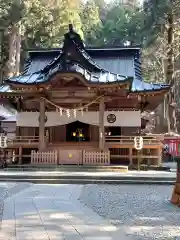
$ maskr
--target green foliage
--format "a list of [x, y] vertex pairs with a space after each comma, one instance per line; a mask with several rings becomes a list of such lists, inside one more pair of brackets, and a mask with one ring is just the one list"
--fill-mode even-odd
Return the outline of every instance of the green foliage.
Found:
[[154, 41], [158, 38], [159, 34], [160, 34], [164, 33], [165, 29], [165, 25], [167, 20], [168, 12], [170, 8], [170, 0], [145, 0], [144, 3], [143, 9], [144, 11], [144, 26], [142, 30], [143, 30], [145, 38], [144, 37], [144, 42], [146, 46], [148, 46], [154, 43]]
[[111, 45], [121, 45], [125, 43], [126, 41], [130, 41], [133, 44], [139, 44], [141, 43], [142, 35], [141, 29], [143, 24], [143, 17], [142, 19], [143, 14], [142, 13], [137, 7], [125, 6], [117, 4], [114, 4], [109, 10], [106, 15], [105, 19], [103, 21], [103, 25], [101, 31], [101, 36], [99, 40], [98, 44], [102, 45], [106, 44]]
[[85, 42], [89, 45], [94, 44], [98, 39], [98, 34], [100, 31], [102, 27], [102, 23], [100, 19], [99, 7], [98, 6], [95, 2], [94, 0], [89, 0], [91, 1], [87, 1], [84, 5], [82, 5], [81, 17], [82, 25], [82, 29], [84, 34]]
[[82, 27], [79, 8], [80, 5], [79, 0], [74, 1], [68, 0], [56, 0], [52, 1], [44, 0], [24, 0], [21, 4], [21, 0], [0, 0], [0, 20], [1, 26], [7, 29], [13, 24], [20, 24], [21, 26], [23, 38], [23, 45], [28, 48], [35, 47], [53, 47], [58, 46], [62, 40], [63, 35], [67, 29], [69, 23], [73, 23], [76, 28], [77, 32], [83, 37]]

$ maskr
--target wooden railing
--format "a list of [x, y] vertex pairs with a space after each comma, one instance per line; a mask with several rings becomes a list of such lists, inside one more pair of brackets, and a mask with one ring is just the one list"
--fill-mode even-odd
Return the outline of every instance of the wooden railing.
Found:
[[[128, 144], [134, 144], [134, 137], [136, 136], [106, 136], [105, 138], [105, 142], [107, 143], [111, 143]], [[158, 144], [158, 146], [161, 142], [161, 138], [156, 137], [152, 136], [143, 136], [142, 135], [144, 144]]]
[[8, 145], [19, 144], [33, 144], [37, 143], [38, 145], [39, 140], [39, 136], [17, 136], [13, 138], [8, 138]]
[[[39, 136], [16, 136], [13, 138], [8, 138], [8, 145], [19, 144], [19, 145], [24, 144], [30, 145], [31, 144], [38, 144], [39, 140]], [[131, 145], [134, 144], [134, 136], [105, 136], [105, 142], [111, 144], [111, 143], [113, 144], [114, 143]], [[163, 140], [162, 137], [156, 136], [158, 137], [152, 136], [142, 136], [143, 138], [144, 145], [157, 145], [161, 144]], [[46, 142], [47, 144], [47, 140], [46, 138]], [[91, 142], [90, 143], [91, 145]]]

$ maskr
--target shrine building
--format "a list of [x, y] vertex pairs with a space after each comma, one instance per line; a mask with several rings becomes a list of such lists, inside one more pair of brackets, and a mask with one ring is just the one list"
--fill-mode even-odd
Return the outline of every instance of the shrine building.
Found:
[[[141, 113], [145, 111], [153, 111], [163, 100], [165, 95], [170, 89], [169, 85], [161, 84], [152, 84], [144, 81], [142, 77], [141, 66], [140, 48], [136, 46], [93, 48], [86, 48], [79, 35], [73, 29], [71, 24], [69, 30], [64, 36], [63, 48], [57, 49], [48, 49], [29, 51], [29, 57], [25, 63], [23, 72], [18, 76], [14, 76], [4, 81], [4, 85], [0, 86], [0, 93], [1, 103], [13, 106], [17, 111], [16, 118], [10, 123], [15, 125], [16, 132], [14, 137], [8, 138], [6, 152], [8, 156], [15, 154], [19, 164], [92, 164], [97, 165], [120, 164], [131, 164], [137, 162], [137, 152], [134, 148], [134, 135], [140, 135], [141, 129], [145, 127], [147, 121], [141, 118]], [[142, 162], [157, 165], [161, 163], [161, 158], [162, 144], [160, 138], [148, 135], [143, 137]]]

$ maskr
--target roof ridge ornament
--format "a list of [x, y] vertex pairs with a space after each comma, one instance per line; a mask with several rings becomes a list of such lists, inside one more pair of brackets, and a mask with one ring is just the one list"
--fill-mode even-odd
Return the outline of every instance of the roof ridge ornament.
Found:
[[74, 32], [73, 26], [72, 22], [70, 25], [69, 23], [69, 32]]
[[68, 27], [69, 27], [69, 31], [68, 32], [64, 34], [64, 40], [63, 49], [67, 48], [65, 49], [69, 48], [70, 45], [74, 43], [75, 44], [80, 48], [83, 49], [85, 49], [84, 44], [80, 36], [74, 29], [73, 24], [69, 24]]

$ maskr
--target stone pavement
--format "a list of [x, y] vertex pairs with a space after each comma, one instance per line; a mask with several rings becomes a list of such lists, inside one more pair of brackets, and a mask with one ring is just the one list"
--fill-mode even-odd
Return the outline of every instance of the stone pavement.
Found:
[[4, 211], [1, 225], [0, 240], [75, 240], [83, 239], [88, 240], [102, 240], [131, 239], [122, 232], [124, 231], [118, 232], [116, 226], [112, 225], [107, 221], [99, 216], [94, 212], [82, 204], [78, 199], [81, 192], [82, 185], [64, 185], [30, 184], [27, 188], [17, 193], [13, 194], [4, 201]]

